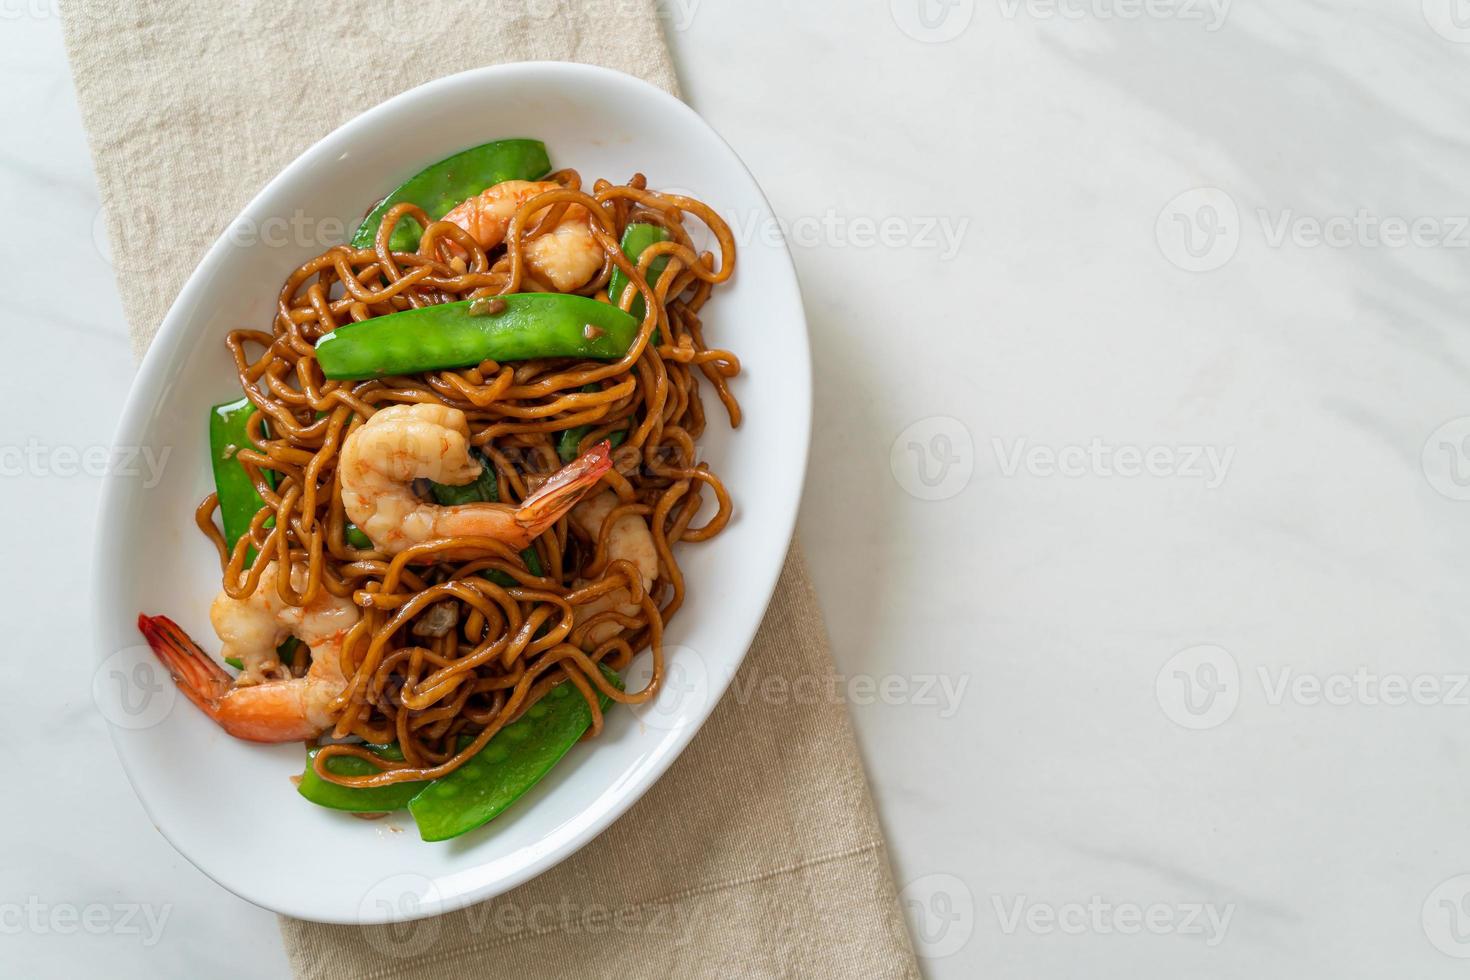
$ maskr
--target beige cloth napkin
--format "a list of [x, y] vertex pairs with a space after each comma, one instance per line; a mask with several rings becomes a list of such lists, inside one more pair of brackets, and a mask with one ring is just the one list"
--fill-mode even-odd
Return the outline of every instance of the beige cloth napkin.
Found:
[[[771, 606], [735, 686], [682, 757], [638, 805], [575, 857], [511, 893], [473, 908], [400, 928], [329, 926], [282, 918], [281, 929], [293, 971], [302, 978], [530, 977], [914, 977], [918, 974], [845, 706], [808, 692], [837, 690], [825, 632], [798, 547], [793, 545]], [[259, 187], [311, 143], [363, 109], [434, 77], [505, 60], [578, 60], [620, 69], [675, 92], [676, 80], [651, 0], [432, 0], [363, 4], [268, 0], [68, 0], [63, 7], [66, 41], [96, 169], [124, 306], [139, 354], [202, 253]]]

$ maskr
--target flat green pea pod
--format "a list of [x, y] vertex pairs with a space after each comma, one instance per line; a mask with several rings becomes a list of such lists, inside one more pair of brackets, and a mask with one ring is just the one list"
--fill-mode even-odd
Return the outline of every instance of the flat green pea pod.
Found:
[[526, 293], [421, 307], [342, 326], [318, 340], [315, 354], [327, 378], [335, 380], [362, 379], [472, 366], [489, 359], [500, 362], [553, 357], [578, 357], [613, 361], [625, 355], [638, 333], [639, 320], [611, 305], [585, 296], [551, 293]]
[[[651, 245], [669, 240], [669, 233], [663, 226], [645, 223], [633, 223], [626, 227], [620, 244], [623, 253], [636, 267], [643, 252]], [[632, 281], [616, 267], [608, 282], [608, 295], [613, 305], [620, 305], [624, 290]], [[651, 262], [646, 280], [651, 287], [656, 285], [669, 261], [669, 255], [660, 255]], [[631, 315], [641, 323], [647, 306], [640, 292], [636, 292], [630, 310]], [[658, 343], [658, 334], [655, 330], [653, 345]]]
[[[569, 463], [579, 455], [580, 444], [593, 427], [589, 425], [581, 425], [563, 431], [558, 439], [557, 448], [559, 458], [565, 463]], [[627, 430], [617, 430], [607, 435], [610, 448], [615, 449], [623, 443], [627, 436]]]
[[[482, 455], [472, 450], [470, 456], [482, 466], [478, 477], [470, 483], [456, 486], [430, 481], [431, 493], [437, 503], [443, 506], [453, 506], [481, 502], [499, 502], [498, 483], [494, 466]], [[520, 554], [531, 574], [538, 576], [544, 575], [544, 568], [534, 547], [528, 547]], [[515, 587], [519, 585], [517, 581], [502, 571], [495, 569], [486, 573], [486, 577], [505, 588]]]
[[[562, 431], [557, 442], [557, 453], [563, 463], [569, 463], [579, 455], [578, 450], [581, 442], [592, 429], [592, 425], [581, 425]], [[609, 434], [608, 440], [611, 448], [616, 449], [626, 438], [626, 430], [619, 430]], [[597, 384], [587, 384], [581, 389], [583, 393], [592, 393], [600, 390]]]
[[[209, 437], [212, 467], [220, 516], [227, 547], [232, 550], [239, 538], [246, 534], [256, 514], [265, 504], [244, 466], [236, 457], [241, 448], [259, 449], [248, 436], [248, 421], [257, 409], [246, 397], [234, 401], [215, 406], [210, 410]], [[289, 660], [297, 641], [291, 636], [277, 648], [282, 660]], [[243, 663], [236, 658], [226, 658], [226, 662], [237, 669], [242, 669]], [[255, 550], [252, 546], [247, 553], [247, 566], [255, 560]], [[274, 486], [274, 474], [267, 470], [264, 477]]]
[[[351, 244], [356, 248], [372, 248], [383, 217], [389, 209], [400, 203], [413, 203], [425, 211], [432, 220], [441, 218], [458, 204], [491, 186], [509, 180], [536, 180], [549, 174], [551, 167], [546, 148], [540, 141], [528, 139], [507, 139], [484, 144], [461, 152], [425, 168], [390, 194], [369, 213], [354, 235]], [[390, 240], [390, 250], [398, 252], [416, 251], [423, 231], [415, 221], [405, 220], [398, 223]]]
[[[236, 456], [241, 448], [258, 449], [248, 436], [248, 422], [257, 409], [246, 397], [238, 400], [214, 406], [209, 416], [209, 438], [211, 459], [220, 516], [227, 547], [232, 550], [239, 539], [247, 533], [256, 514], [265, 504], [248, 473]], [[272, 475], [267, 471], [267, 480]]]
[[[442, 841], [465, 834], [497, 816], [531, 788], [570, 750], [591, 724], [592, 714], [585, 699], [569, 681], [556, 686], [519, 718], [492, 737], [480, 752], [450, 774], [432, 782], [410, 801], [409, 807], [424, 841]], [[604, 668], [604, 673], [617, 688], [623, 688], [616, 674]], [[611, 700], [601, 695], [601, 707], [605, 712]]]
[[354, 548], [361, 550], [372, 550], [375, 546], [369, 537], [354, 524], [348, 523], [345, 528], [344, 535], [347, 544]]
[[[428, 785], [428, 781], [405, 782], [379, 787], [356, 788], [339, 785], [323, 779], [315, 772], [314, 764], [319, 748], [309, 750], [306, 766], [297, 788], [300, 795], [317, 805], [332, 809], [357, 812], [385, 813], [403, 809]], [[373, 775], [381, 770], [369, 761], [352, 756], [340, 755], [328, 759], [324, 766], [332, 773], [345, 776]], [[363, 746], [378, 756], [394, 761], [403, 761], [402, 751], [396, 744]]]
[[[289, 636], [276, 648], [277, 656], [283, 663], [289, 665], [294, 658], [296, 649], [300, 642], [296, 636]], [[224, 657], [225, 662], [238, 671], [243, 671], [244, 667], [243, 661], [236, 657]]]
[[442, 506], [454, 506], [482, 502], [499, 502], [498, 483], [494, 467], [483, 455], [472, 449], [468, 453], [472, 460], [480, 464], [481, 468], [479, 475], [472, 482], [461, 485], [449, 485], [430, 481], [430, 491], [436, 502]]

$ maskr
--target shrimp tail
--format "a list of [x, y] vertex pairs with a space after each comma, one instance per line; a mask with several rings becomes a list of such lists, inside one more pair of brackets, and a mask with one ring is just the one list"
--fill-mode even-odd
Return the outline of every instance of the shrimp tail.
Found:
[[151, 617], [140, 613], [137, 625], [154, 652], [167, 668], [180, 691], [204, 713], [229, 734], [245, 740], [269, 743], [298, 741], [319, 735], [327, 726], [322, 719], [313, 717], [312, 690], [306, 679], [295, 679], [242, 688], [234, 687], [234, 678], [210, 658], [176, 623], [164, 616]]
[[611, 443], [605, 439], [556, 472], [537, 491], [526, 498], [515, 512], [515, 522], [531, 531], [532, 537], [540, 535], [599, 483], [602, 476], [612, 468]]
[[177, 687], [198, 707], [217, 722], [220, 714], [220, 701], [233, 685], [233, 678], [209, 657], [187, 634], [183, 629], [167, 617], [139, 614], [137, 625], [154, 653], [169, 671]]

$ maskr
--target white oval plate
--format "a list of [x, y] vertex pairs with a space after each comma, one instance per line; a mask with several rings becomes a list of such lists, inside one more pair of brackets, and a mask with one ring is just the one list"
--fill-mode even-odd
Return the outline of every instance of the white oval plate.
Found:
[[[94, 586], [98, 667], [94, 691], [130, 780], [156, 827], [195, 866], [235, 894], [281, 914], [337, 924], [400, 921], [451, 910], [502, 893], [559, 863], [602, 831], [644, 794], [689, 743], [722, 695], [746, 652], [775, 586], [793, 529], [809, 444], [811, 378], [806, 326], [793, 265], [760, 188], [730, 147], [690, 108], [659, 89], [614, 71], [565, 63], [524, 63], [471, 71], [422, 85], [355, 118], [310, 148], [265, 187], [206, 255], [174, 303], [139, 371], [122, 416], [116, 442], [167, 459], [160, 481], [144, 465], [120, 466], [103, 485]], [[175, 691], [135, 630], [138, 612], [170, 615], [210, 650], [217, 650], [206, 612], [220, 582], [216, 557], [192, 523], [193, 508], [212, 488], [206, 441], [207, 409], [239, 393], [223, 337], [242, 324], [268, 330], [279, 286], [294, 267], [350, 234], [366, 207], [423, 166], [469, 146], [514, 135], [544, 140], [555, 165], [620, 182], [642, 171], [654, 188], [683, 189], [714, 205], [734, 227], [762, 232], [743, 236], [735, 275], [706, 306], [707, 338], [738, 353], [745, 368], [733, 386], [745, 410], [744, 424], [733, 433], [706, 387], [710, 424], [699, 448], [734, 493], [736, 517], [715, 541], [679, 547], [690, 595], [665, 638], [673, 648], [669, 684], [652, 706], [613, 710], [603, 737], [577, 746], [537, 787], [498, 819], [454, 842], [425, 844], [406, 814], [371, 823], [312, 806], [298, 796], [289, 777], [302, 769], [301, 746], [258, 746], [229, 738]]]

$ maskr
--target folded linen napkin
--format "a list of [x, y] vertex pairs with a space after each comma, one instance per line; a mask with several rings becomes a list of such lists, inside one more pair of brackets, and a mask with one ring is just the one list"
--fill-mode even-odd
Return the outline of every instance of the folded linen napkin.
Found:
[[[789, 696], [795, 690], [834, 690], [833, 663], [799, 548], [793, 544], [772, 604], [733, 689], [667, 776], [616, 824], [568, 861], [518, 889], [476, 907], [404, 926], [348, 927], [280, 919], [291, 967], [299, 978], [545, 977], [918, 977], [918, 973], [845, 706], [831, 699]], [[115, 269], [136, 352], [141, 356], [173, 298], [207, 247], [260, 186], [311, 143], [363, 109], [432, 78], [491, 63], [533, 59], [576, 60], [623, 70], [674, 92], [676, 81], [651, 0], [422, 0], [358, 5], [285, 0], [69, 0], [63, 7], [66, 41], [106, 213]]]

